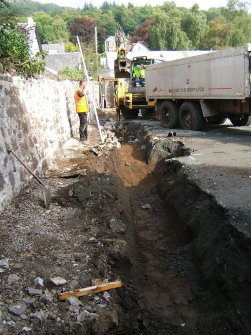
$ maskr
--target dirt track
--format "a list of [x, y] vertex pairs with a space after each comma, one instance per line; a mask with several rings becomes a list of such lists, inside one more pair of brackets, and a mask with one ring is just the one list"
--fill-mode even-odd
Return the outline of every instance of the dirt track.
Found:
[[[0, 218], [1, 232], [1, 256], [9, 259], [9, 269], [2, 274], [0, 315], [1, 319], [0, 334], [18, 334], [27, 326], [30, 334], [178, 334], [218, 335], [243, 334], [250, 333], [250, 271], [244, 264], [250, 260], [250, 244], [236, 230], [230, 229], [231, 216], [227, 210], [221, 207], [212, 195], [199, 188], [193, 178], [193, 173], [178, 161], [172, 160], [165, 165], [156, 161], [156, 156], [152, 155], [153, 160], [147, 164], [147, 144], [138, 142], [123, 144], [121, 149], [104, 150], [100, 157], [89, 150], [97, 139], [97, 134], [93, 131], [92, 143], [84, 147], [75, 145], [63, 153], [46, 181], [53, 192], [53, 200], [50, 210], [44, 210], [38, 197], [39, 189], [34, 183], [21, 194]], [[62, 287], [54, 287], [50, 281], [51, 276], [61, 276], [68, 281], [62, 288], [67, 290], [90, 286], [95, 278], [112, 281], [121, 278], [124, 288], [110, 291], [112, 301], [106, 301], [102, 294], [80, 298], [81, 306], [57, 301], [57, 293], [61, 292]], [[26, 290], [34, 285], [34, 280], [38, 276], [44, 279], [43, 294], [30, 297]], [[21, 317], [8, 312], [8, 308], [18, 303], [24, 303], [26, 308]], [[43, 298], [45, 287], [54, 300], [44, 302]], [[94, 314], [81, 320], [79, 316], [85, 310]], [[19, 276], [13, 283], [10, 279], [10, 274]], [[173, 158], [175, 154], [173, 146], [170, 150]], [[117, 224], [112, 227], [111, 220]], [[171, 138], [169, 145], [174, 146]]]

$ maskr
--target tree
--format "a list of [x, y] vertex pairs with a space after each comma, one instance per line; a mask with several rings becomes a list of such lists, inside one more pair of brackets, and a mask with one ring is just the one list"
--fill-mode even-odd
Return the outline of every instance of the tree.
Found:
[[153, 19], [148, 19], [138, 26], [134, 33], [132, 37], [132, 42], [137, 43], [135, 42], [141, 41], [145, 41], [149, 46], [150, 44], [150, 31], [153, 26], [155, 22], [155, 20]]
[[154, 24], [150, 30], [150, 34], [149, 38], [150, 42], [150, 46], [154, 49], [161, 50], [185, 50], [190, 49], [192, 44], [185, 32], [183, 31], [181, 26], [182, 12], [176, 8], [175, 3], [165, 3], [162, 10], [159, 14], [155, 15], [154, 20], [155, 20]]
[[0, 0], [0, 8], [7, 7], [9, 6], [8, 2], [4, 0]]
[[200, 47], [201, 43], [202, 40], [209, 28], [207, 21], [206, 16], [203, 12], [199, 10], [199, 6], [196, 4], [190, 10], [185, 13], [184, 14], [181, 23], [182, 30], [184, 31], [191, 42], [191, 44], [193, 49], [197, 49]]
[[95, 24], [97, 28], [98, 38], [98, 50], [101, 54], [104, 50], [104, 45], [105, 41], [109, 36], [114, 35], [115, 31], [118, 29], [118, 25], [115, 20], [113, 14], [111, 10], [104, 12], [100, 11], [98, 16], [95, 21]]
[[234, 47], [242, 45], [251, 41], [251, 19], [246, 8], [246, 4], [237, 0], [230, 0], [228, 3], [227, 8], [222, 8], [221, 11], [222, 14], [209, 22], [209, 30], [206, 37], [203, 40], [203, 46], [207, 48], [217, 49], [221, 49], [229, 47]]
[[36, 30], [38, 35], [41, 42], [42, 43], [49, 43], [67, 41], [68, 39], [69, 34], [68, 34], [66, 22], [60, 17], [59, 16], [53, 17], [48, 14], [42, 12], [38, 13], [34, 16], [34, 20], [36, 23]]
[[244, 2], [237, 0], [229, 0], [226, 8], [222, 8], [222, 13], [227, 20], [230, 21], [243, 14], [247, 13], [247, 11], [246, 2]]
[[79, 36], [80, 41], [85, 43], [88, 44], [94, 44], [95, 36], [95, 26], [94, 19], [86, 17], [81, 17], [79, 16], [72, 21], [69, 26], [70, 34], [70, 41], [73, 43], [77, 42], [76, 41], [76, 36]]
[[138, 18], [136, 14], [135, 16], [135, 11], [134, 7], [129, 8], [129, 7], [123, 11], [123, 15], [121, 18], [121, 25], [123, 28], [126, 35], [131, 35], [135, 29], [136, 26], [140, 23]]
[[229, 23], [229, 45], [234, 47], [250, 42], [251, 35], [250, 31], [251, 23], [251, 19], [248, 13], [247, 7], [245, 2], [241, 2], [237, 0], [229, 0], [226, 8], [222, 10], [224, 15]]
[[95, 51], [94, 44], [91, 44], [89, 45], [85, 43], [81, 43], [81, 45], [85, 59], [86, 66], [88, 70], [89, 75], [94, 78], [99, 68], [98, 60], [98, 56]]
[[222, 12], [221, 8], [209, 8], [209, 10], [208, 11], [204, 11], [205, 14], [207, 18], [207, 23], [212, 20], [216, 19], [217, 17], [222, 15], [222, 13], [220, 12]]
[[216, 19], [209, 22], [209, 30], [207, 36], [203, 39], [201, 44], [203, 48], [208, 49], [215, 49], [217, 50], [226, 48], [230, 46], [230, 34], [231, 36], [230, 28], [229, 24], [224, 16], [220, 16], [216, 18]]

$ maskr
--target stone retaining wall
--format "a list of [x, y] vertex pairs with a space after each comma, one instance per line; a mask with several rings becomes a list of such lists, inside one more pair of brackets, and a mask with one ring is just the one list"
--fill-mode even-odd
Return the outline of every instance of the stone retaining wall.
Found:
[[78, 135], [78, 119], [75, 109], [73, 95], [76, 85], [75, 83], [68, 81], [57, 81], [45, 78], [25, 80], [19, 77], [12, 77], [8, 75], [1, 75], [0, 78], [0, 185], [0, 212], [5, 209], [12, 199], [29, 180], [31, 177], [11, 153], [10, 155], [7, 150], [8, 146], [27, 164], [32, 171], [41, 176], [50, 165], [58, 149], [69, 139]]

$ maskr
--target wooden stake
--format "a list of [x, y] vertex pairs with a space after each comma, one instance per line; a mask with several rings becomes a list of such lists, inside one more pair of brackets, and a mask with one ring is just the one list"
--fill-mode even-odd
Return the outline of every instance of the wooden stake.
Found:
[[122, 287], [122, 282], [120, 281], [114, 281], [116, 282], [102, 283], [102, 284], [89, 287], [76, 290], [62, 293], [61, 292], [58, 296], [58, 300], [62, 301], [68, 299], [68, 298], [73, 296], [78, 297], [86, 295], [96, 294], [96, 293]]

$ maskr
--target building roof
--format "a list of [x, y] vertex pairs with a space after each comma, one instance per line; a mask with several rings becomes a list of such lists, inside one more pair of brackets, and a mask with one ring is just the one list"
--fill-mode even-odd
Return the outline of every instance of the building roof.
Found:
[[78, 69], [80, 67], [81, 63], [81, 56], [80, 52], [66, 52], [68, 53], [64, 53], [48, 54], [46, 57], [46, 68], [51, 70], [59, 72], [61, 70], [67, 67], [74, 69]]
[[140, 50], [149, 51], [149, 48], [148, 48], [146, 43], [143, 41], [139, 41], [135, 43], [134, 43], [130, 46], [130, 50], [128, 51], [134, 52]]
[[65, 51], [65, 45], [62, 41], [62, 43], [54, 43], [42, 44], [42, 49], [43, 51], [47, 51], [50, 54], [60, 53], [64, 53]]
[[105, 41], [105, 42], [110, 41], [115, 42], [115, 36], [109, 36]]

